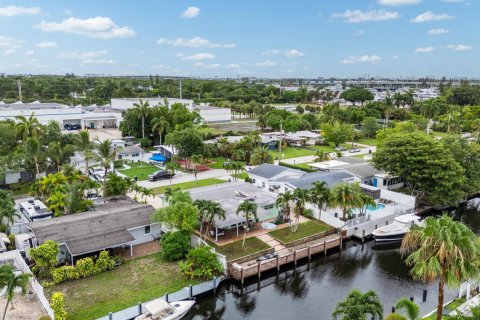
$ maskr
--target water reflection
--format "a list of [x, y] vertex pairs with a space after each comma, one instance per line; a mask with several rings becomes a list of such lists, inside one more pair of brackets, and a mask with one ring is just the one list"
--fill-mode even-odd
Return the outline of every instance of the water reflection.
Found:
[[256, 306], [256, 296], [252, 294], [242, 294], [244, 295], [239, 295], [235, 300], [235, 306], [236, 308], [242, 315], [246, 316], [253, 312]]
[[289, 295], [295, 300], [302, 299], [307, 296], [310, 285], [307, 281], [307, 272], [301, 273], [295, 272], [293, 276], [284, 280], [278, 281], [274, 286], [277, 292], [281, 295]]

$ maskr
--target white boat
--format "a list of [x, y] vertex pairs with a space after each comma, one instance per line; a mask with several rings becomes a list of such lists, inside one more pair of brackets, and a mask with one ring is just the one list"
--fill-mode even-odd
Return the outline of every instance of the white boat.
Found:
[[182, 318], [185, 316], [195, 303], [195, 300], [191, 300], [179, 301], [169, 303], [162, 298], [159, 298], [143, 304], [143, 307], [147, 312], [135, 318], [134, 320], [177, 320]]
[[396, 217], [394, 222], [388, 225], [383, 226], [376, 229], [372, 232], [373, 237], [376, 242], [390, 242], [401, 241], [406, 233], [408, 232], [413, 225], [421, 225], [421, 217], [417, 216], [414, 212], [410, 214], [407, 214]]

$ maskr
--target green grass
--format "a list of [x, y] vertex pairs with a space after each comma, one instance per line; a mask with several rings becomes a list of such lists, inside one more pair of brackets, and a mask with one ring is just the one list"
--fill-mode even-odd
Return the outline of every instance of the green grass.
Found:
[[299, 224], [297, 232], [293, 232], [289, 227], [272, 231], [269, 232], [269, 235], [275, 238], [283, 243], [288, 243], [297, 240], [319, 233], [332, 229], [332, 227], [322, 222], [315, 220], [310, 221]]
[[249, 177], [248, 173], [244, 172], [241, 173], [232, 175], [233, 176], [238, 178], [239, 179], [245, 180], [245, 179]]
[[32, 183], [15, 183], [17, 184], [12, 184], [8, 187], [10, 187], [10, 192], [11, 192], [13, 196], [25, 195], [29, 193]]
[[152, 174], [155, 172], [160, 170], [158, 167], [144, 163], [143, 164], [139, 163], [128, 163], [127, 165], [131, 167], [130, 169], [119, 170], [120, 172], [130, 178], [138, 177], [139, 182], [140, 181], [144, 180], [148, 180], [148, 175]]
[[181, 183], [169, 185], [156, 188], [153, 188], [153, 192], [156, 194], [163, 194], [166, 190], [168, 188], [179, 188], [180, 190], [184, 190], [198, 187], [202, 187], [212, 185], [224, 183], [228, 182], [227, 181], [215, 178], [210, 178], [206, 179], [200, 180], [196, 181], [192, 181]]
[[312, 148], [316, 150], [317, 151], [330, 152], [328, 153], [335, 152], [334, 147], [333, 145], [315, 145], [313, 146], [309, 146], [309, 148]]
[[207, 166], [213, 169], [223, 169], [223, 165], [226, 160], [227, 162], [227, 158], [223, 157], [215, 157], [213, 158], [209, 158], [208, 160], [216, 163], [208, 164]]
[[216, 136], [221, 135], [226, 133], [227, 131], [221, 129], [210, 127], [206, 127], [198, 129], [199, 132], [203, 134], [210, 134]]
[[376, 138], [362, 138], [355, 141], [355, 142], [366, 145], [372, 146], [376, 146], [378, 142]]
[[[299, 157], [315, 155], [316, 151], [303, 148], [288, 147], [288, 148], [282, 150], [281, 152], [283, 156], [281, 159], [286, 159]], [[279, 151], [277, 150], [269, 150], [269, 153], [273, 155], [272, 156], [276, 157], [280, 157]]]
[[255, 237], [251, 237], [246, 239], [244, 248], [242, 245], [242, 240], [237, 241], [223, 246], [215, 246], [215, 250], [219, 253], [226, 256], [228, 261], [229, 261], [262, 251], [271, 248], [267, 244]]
[[[444, 309], [454, 310], [464, 303], [465, 301], [466, 303], [466, 299], [467, 298], [463, 297], [459, 299], [455, 299], [446, 306], [445, 305]], [[436, 320], [436, 313], [433, 314], [428, 317], [424, 318], [421, 319], [428, 320]], [[448, 319], [448, 317], [442, 317], [442, 319]]]
[[111, 271], [78, 280], [70, 281], [45, 289], [48, 297], [54, 292], [58, 291], [63, 292], [69, 320], [95, 319], [126, 308], [134, 306], [139, 302], [145, 302], [162, 296], [166, 293], [173, 293], [189, 285], [201, 282], [201, 280], [191, 280], [183, 276], [175, 262], [166, 262], [159, 253], [129, 261]]

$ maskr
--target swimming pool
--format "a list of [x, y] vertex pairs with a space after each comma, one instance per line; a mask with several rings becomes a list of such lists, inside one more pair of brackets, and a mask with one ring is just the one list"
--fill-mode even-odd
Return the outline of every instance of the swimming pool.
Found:
[[385, 205], [380, 203], [377, 203], [375, 207], [371, 205], [367, 205], [366, 209], [368, 210], [366, 211], [374, 211], [381, 210], [385, 208]]

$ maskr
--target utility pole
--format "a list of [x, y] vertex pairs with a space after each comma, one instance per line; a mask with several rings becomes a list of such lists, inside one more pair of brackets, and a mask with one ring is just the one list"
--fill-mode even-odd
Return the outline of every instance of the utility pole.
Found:
[[180, 99], [182, 99], [182, 79], [180, 79], [179, 87], [180, 95]]
[[22, 93], [21, 80], [19, 79], [17, 80], [17, 84], [18, 90], [19, 100], [22, 101]]
[[280, 124], [280, 134], [279, 149], [279, 158], [281, 162], [282, 156], [281, 150], [282, 146], [282, 142], [283, 138], [282, 140], [283, 131], [282, 122]]

